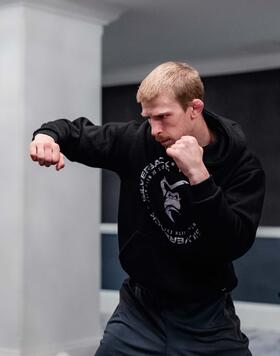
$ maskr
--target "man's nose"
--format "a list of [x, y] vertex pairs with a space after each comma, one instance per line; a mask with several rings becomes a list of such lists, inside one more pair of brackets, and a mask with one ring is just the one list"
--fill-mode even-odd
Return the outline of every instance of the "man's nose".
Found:
[[162, 131], [161, 122], [158, 120], [151, 118], [150, 118], [151, 134], [151, 135], [155, 137], [159, 135], [159, 134], [163, 132]]

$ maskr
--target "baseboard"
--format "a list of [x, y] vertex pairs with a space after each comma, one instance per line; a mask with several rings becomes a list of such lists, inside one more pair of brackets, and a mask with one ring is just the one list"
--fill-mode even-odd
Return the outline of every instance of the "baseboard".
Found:
[[[71, 342], [51, 345], [46, 345], [42, 347], [32, 348], [25, 349], [22, 356], [86, 356], [93, 355], [97, 348], [100, 340], [100, 336], [92, 338], [88, 338], [80, 340], [76, 340]], [[21, 356], [20, 354], [16, 356]]]
[[[276, 238], [280, 239], [280, 227], [276, 226], [259, 226], [257, 230], [256, 237], [259, 238], [271, 238], [269, 239]], [[110, 234], [117, 235], [118, 233], [118, 227], [117, 223], [101, 223], [100, 226], [100, 230], [101, 234], [105, 234], [103, 235]]]
[[[242, 328], [247, 329], [254, 329], [254, 328], [273, 331], [280, 332], [280, 305], [274, 304], [258, 303], [248, 302], [236, 301], [234, 302], [236, 309], [237, 314], [241, 321]], [[119, 300], [119, 292], [111, 290], [101, 290], [100, 295], [100, 309], [102, 314], [111, 315], [117, 305]]]
[[21, 350], [13, 349], [0, 348], [0, 356], [22, 356], [22, 353], [19, 351]]
[[74, 341], [66, 343], [56, 344], [50, 345], [46, 345], [42, 347], [33, 348], [29, 348], [22, 350], [10, 349], [4, 348], [0, 348], [0, 356], [85, 356], [94, 355], [95, 352], [99, 344], [101, 335], [94, 338], [90, 338], [79, 340]]

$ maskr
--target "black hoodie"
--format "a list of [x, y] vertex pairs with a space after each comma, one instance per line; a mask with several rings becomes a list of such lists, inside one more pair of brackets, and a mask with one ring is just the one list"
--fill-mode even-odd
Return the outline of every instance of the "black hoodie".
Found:
[[244, 135], [239, 124], [204, 110], [204, 117], [208, 126], [215, 132], [216, 141], [204, 148], [203, 160], [210, 174], [208, 179], [196, 185], [190, 185], [187, 178], [178, 169], [174, 161], [167, 155], [163, 146], [152, 138], [149, 124], [147, 120], [132, 121], [128, 123], [111, 123], [100, 126], [93, 125], [87, 118], [79, 118], [73, 122], [63, 119], [47, 123], [33, 134], [44, 133], [52, 136], [68, 159], [94, 167], [106, 168], [116, 172], [120, 176], [121, 182], [118, 223], [120, 261], [123, 268], [138, 284], [169, 299], [189, 301], [200, 301], [227, 291], [231, 291], [237, 284], [232, 261], [245, 254], [253, 244], [262, 209], [264, 194], [264, 173], [258, 160], [247, 148]]

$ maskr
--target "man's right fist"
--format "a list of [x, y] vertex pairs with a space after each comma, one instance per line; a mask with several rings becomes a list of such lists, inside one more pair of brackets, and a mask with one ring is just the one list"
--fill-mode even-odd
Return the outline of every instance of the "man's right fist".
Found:
[[33, 140], [30, 145], [30, 156], [33, 161], [38, 161], [39, 165], [48, 167], [52, 165], [56, 165], [57, 172], [65, 166], [64, 161], [64, 155], [60, 152], [60, 148], [58, 144], [54, 140], [51, 136], [44, 134], [37, 134]]

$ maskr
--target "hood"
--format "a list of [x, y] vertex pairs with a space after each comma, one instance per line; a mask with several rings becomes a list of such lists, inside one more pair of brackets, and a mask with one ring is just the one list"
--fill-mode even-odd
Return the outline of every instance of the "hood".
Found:
[[216, 136], [215, 142], [204, 147], [204, 160], [205, 164], [209, 166], [216, 165], [224, 164], [228, 161], [231, 161], [241, 154], [246, 148], [246, 139], [240, 125], [234, 121], [224, 118], [213, 113], [207, 110], [204, 110], [203, 115], [208, 127], [213, 131]]

